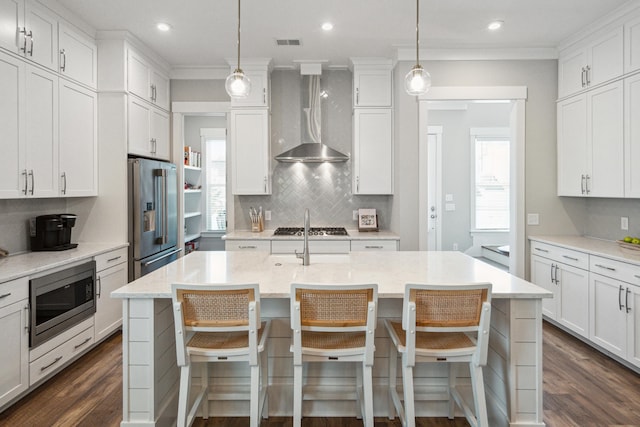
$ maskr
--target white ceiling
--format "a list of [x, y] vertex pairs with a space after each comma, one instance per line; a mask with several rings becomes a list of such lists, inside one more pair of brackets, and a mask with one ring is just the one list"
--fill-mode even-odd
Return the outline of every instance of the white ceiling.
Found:
[[[242, 57], [273, 58], [274, 65], [284, 67], [291, 65], [297, 60], [327, 60], [329, 65], [347, 65], [349, 57], [396, 57], [398, 48], [415, 48], [415, 0], [242, 0]], [[560, 42], [629, 0], [420, 0], [420, 44], [423, 49], [492, 49], [555, 48]], [[227, 66], [225, 58], [235, 58], [236, 51], [237, 2], [233, 0], [57, 0], [61, 4], [98, 30], [128, 30], [173, 66]], [[301, 39], [302, 46], [276, 47], [275, 38]], [[486, 29], [487, 24], [496, 18], [505, 22], [502, 30], [492, 33]], [[161, 21], [169, 23], [174, 27], [170, 33], [160, 33], [154, 26]], [[328, 34], [319, 28], [325, 20], [334, 23], [334, 30]]]

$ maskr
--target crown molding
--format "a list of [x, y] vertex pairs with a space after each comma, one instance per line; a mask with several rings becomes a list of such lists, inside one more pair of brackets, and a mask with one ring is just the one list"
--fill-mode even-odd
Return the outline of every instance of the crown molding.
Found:
[[[537, 60], [558, 59], [558, 50], [555, 48], [514, 48], [510, 49], [498, 48], [488, 49], [421, 49], [419, 54], [422, 61], [429, 61], [433, 60], [444, 61], [460, 61], [483, 60]], [[397, 61], [415, 61], [415, 48], [397, 48]]]

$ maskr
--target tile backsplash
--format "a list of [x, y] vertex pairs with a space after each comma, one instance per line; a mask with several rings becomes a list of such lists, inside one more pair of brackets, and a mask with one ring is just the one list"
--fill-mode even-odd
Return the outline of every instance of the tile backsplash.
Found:
[[[352, 194], [352, 165], [350, 160], [343, 163], [282, 163], [272, 160], [272, 194], [268, 196], [234, 196], [234, 214], [235, 228], [239, 230], [250, 230], [249, 208], [261, 206], [271, 211], [272, 219], [264, 225], [269, 230], [281, 226], [302, 226], [305, 207], [310, 209], [312, 226], [341, 226], [352, 229], [357, 227], [357, 222], [352, 219], [352, 211], [361, 208], [376, 208], [381, 228], [388, 228], [392, 202], [391, 196], [361, 196]], [[275, 156], [301, 143], [302, 109], [302, 78], [298, 71], [276, 70], [271, 75], [272, 108], [271, 125], [271, 155]], [[324, 71], [321, 77], [321, 87], [329, 96], [322, 100], [322, 142], [339, 151], [350, 154], [352, 150], [352, 73], [347, 70]]]
[[[636, 199], [606, 199], [595, 198], [591, 199], [587, 199], [586, 209], [587, 215], [584, 235], [609, 240], [618, 240], [628, 235], [633, 236], [640, 236], [640, 200]], [[620, 217], [627, 217], [629, 224], [629, 231], [621, 230]]]

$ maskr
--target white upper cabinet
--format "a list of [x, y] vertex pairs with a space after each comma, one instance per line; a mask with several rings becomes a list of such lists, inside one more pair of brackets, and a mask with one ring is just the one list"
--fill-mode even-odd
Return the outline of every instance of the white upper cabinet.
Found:
[[393, 194], [393, 133], [392, 110], [384, 108], [376, 109], [354, 109], [353, 124], [354, 128], [353, 135], [353, 181], [352, 190], [353, 194]]
[[622, 75], [624, 71], [623, 27], [619, 27], [608, 32], [589, 39], [583, 43], [566, 49], [560, 52], [559, 63], [559, 99], [613, 79]]
[[640, 120], [638, 119], [640, 116], [640, 73], [625, 79], [624, 84], [624, 157], [625, 161], [624, 165], [625, 177], [625, 197], [636, 198], [640, 198], [640, 163]]
[[610, 197], [624, 197], [624, 172], [623, 111], [623, 88], [622, 81], [618, 81], [559, 102], [557, 107], [558, 145], [558, 196]]
[[20, 49], [23, 45], [24, 36], [19, 31], [24, 28], [24, 0], [0, 0], [0, 20], [2, 23], [0, 26], [0, 47], [14, 53], [20, 53]]
[[66, 77], [74, 80], [91, 88], [95, 89], [97, 84], [97, 47], [94, 41], [60, 21], [59, 26], [59, 47], [60, 51], [59, 68], [59, 72]]
[[271, 194], [271, 186], [269, 130], [269, 111], [265, 109], [251, 110], [237, 109], [230, 112], [230, 126], [229, 124], [232, 152], [232, 192], [236, 195], [264, 195]]
[[25, 121], [24, 117], [25, 63], [14, 57], [6, 54], [0, 53], [0, 106], [0, 139], [2, 146], [2, 155], [0, 155], [0, 198], [17, 198], [26, 196], [27, 190], [27, 177], [24, 144], [24, 133]]
[[170, 159], [169, 133], [169, 115], [165, 112], [154, 107], [146, 102], [133, 97], [129, 96], [128, 109], [128, 152], [131, 154], [168, 160]]
[[355, 108], [366, 107], [392, 107], [392, 65], [390, 60], [375, 60], [351, 58], [353, 69], [353, 104]]
[[80, 196], [97, 196], [97, 98], [97, 93], [64, 79], [60, 79], [59, 95], [60, 99], [59, 118], [59, 157], [60, 195], [69, 197]]
[[624, 71], [626, 74], [640, 69], [640, 17], [636, 17], [636, 18], [628, 22], [624, 26], [624, 46], [625, 50]]
[[[249, 61], [248, 65], [243, 62], [241, 65], [242, 70], [249, 79], [251, 83], [251, 89], [248, 97], [241, 99], [235, 99], [231, 98], [231, 108], [240, 108], [247, 107], [252, 108], [261, 107], [270, 108], [270, 81], [269, 77], [270, 71], [269, 65], [270, 61], [264, 61]], [[231, 73], [236, 69], [237, 65], [231, 64]]]
[[169, 87], [169, 78], [149, 61], [137, 52], [130, 48], [127, 57], [127, 90], [132, 94], [165, 110], [169, 111]]

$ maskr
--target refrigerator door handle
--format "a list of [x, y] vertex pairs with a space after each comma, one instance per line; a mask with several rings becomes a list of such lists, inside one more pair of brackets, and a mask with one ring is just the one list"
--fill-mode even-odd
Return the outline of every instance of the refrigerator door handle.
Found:
[[167, 230], [168, 226], [167, 193], [167, 182], [166, 169], [157, 169], [153, 172], [155, 176], [161, 178], [161, 194], [162, 224], [161, 235], [156, 238], [156, 244], [166, 244], [168, 240], [168, 235]]
[[148, 266], [156, 262], [171, 256], [182, 251], [181, 247], [180, 249], [175, 250], [160, 257], [154, 259], [145, 263], [143, 263], [143, 266]]

